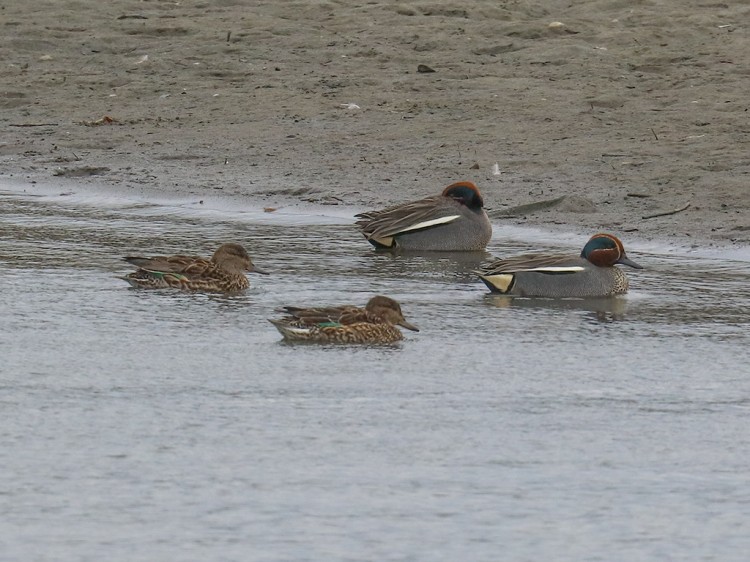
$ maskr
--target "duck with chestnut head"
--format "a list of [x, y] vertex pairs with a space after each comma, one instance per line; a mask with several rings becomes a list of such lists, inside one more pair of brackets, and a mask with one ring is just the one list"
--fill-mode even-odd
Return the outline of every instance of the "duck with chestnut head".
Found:
[[628, 289], [628, 280], [624, 271], [614, 265], [619, 264], [642, 270], [642, 267], [628, 258], [621, 241], [612, 234], [598, 233], [587, 242], [579, 256], [559, 254], [528, 254], [495, 261], [484, 266], [476, 273], [492, 292], [511, 296], [556, 298], [575, 297], [582, 298], [593, 297], [605, 297], [626, 293]]
[[383, 209], [361, 213], [356, 216], [359, 220], [355, 223], [367, 240], [378, 249], [409, 251], [483, 251], [491, 238], [492, 228], [484, 206], [484, 201], [476, 185], [466, 180], [449, 185], [441, 194], [397, 205]]

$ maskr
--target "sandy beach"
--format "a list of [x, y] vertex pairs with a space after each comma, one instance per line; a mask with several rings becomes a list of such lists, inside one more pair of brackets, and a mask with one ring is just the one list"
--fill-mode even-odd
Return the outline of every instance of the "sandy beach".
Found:
[[338, 205], [372, 208], [429, 195], [461, 178], [479, 185], [494, 221], [591, 232], [605, 229], [627, 238], [658, 239], [698, 245], [747, 245], [750, 241], [750, 149], [748, 5], [712, 2], [593, 0], [566, 2], [245, 2], [238, 0], [203, 2], [57, 0], [14, 2], [2, 6], [0, 118], [1, 175], [30, 182], [58, 182], [65, 190], [89, 184], [120, 191], [156, 190], [166, 193], [243, 197], [251, 206]]

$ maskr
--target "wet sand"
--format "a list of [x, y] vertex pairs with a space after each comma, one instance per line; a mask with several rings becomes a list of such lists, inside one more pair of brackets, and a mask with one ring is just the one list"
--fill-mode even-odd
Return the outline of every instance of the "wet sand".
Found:
[[0, 161], [3, 175], [30, 182], [57, 182], [64, 191], [89, 184], [126, 192], [149, 191], [203, 197], [240, 196], [251, 206], [341, 205], [368, 209], [435, 193], [461, 178], [478, 183], [494, 221], [591, 232], [604, 229], [628, 238], [671, 240], [699, 246], [746, 245], [750, 242], [748, 70], [750, 6], [709, 2], [594, 0], [579, 2], [418, 2], [248, 2], [221, 0], [201, 3], [50, 0], [7, 4], [1, 10]]

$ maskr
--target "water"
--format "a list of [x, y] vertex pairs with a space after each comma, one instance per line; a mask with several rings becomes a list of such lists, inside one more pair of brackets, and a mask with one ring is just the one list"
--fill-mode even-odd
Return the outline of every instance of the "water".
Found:
[[[347, 212], [308, 215], [206, 208], [196, 203], [153, 204], [116, 198], [63, 197], [6, 191], [0, 193], [0, 536], [1, 560], [349, 560], [353, 561], [640, 560], [745, 560], [750, 547], [750, 438], [749, 263], [689, 256], [626, 243], [630, 256], [648, 269], [630, 272], [631, 294], [605, 303], [513, 300], [491, 297], [471, 273], [477, 259], [458, 256], [404, 258], [374, 254], [353, 229]], [[377, 292], [398, 298], [408, 319], [422, 328], [399, 345], [367, 348], [284, 344], [267, 320], [283, 304], [363, 303]], [[271, 276], [251, 276], [252, 289], [237, 297], [137, 291], [116, 278], [130, 270], [121, 255], [188, 252], [208, 255], [224, 241], [239, 241]], [[488, 251], [506, 255], [531, 249], [522, 231], [499, 227]], [[552, 235], [528, 233], [542, 247], [554, 247]], [[576, 252], [581, 236], [571, 236], [560, 249]]]

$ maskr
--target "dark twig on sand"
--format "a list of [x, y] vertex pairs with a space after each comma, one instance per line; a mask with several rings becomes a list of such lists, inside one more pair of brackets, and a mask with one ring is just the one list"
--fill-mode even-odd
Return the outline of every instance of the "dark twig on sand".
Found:
[[55, 123], [21, 123], [19, 124], [9, 124], [9, 126], [14, 127], [38, 127], [55, 126], [59, 126], [59, 124]]
[[651, 195], [647, 193], [630, 192], [626, 194], [627, 197], [638, 198], [647, 198], [651, 197]]
[[642, 219], [646, 220], [658, 217], [673, 215], [681, 212], [686, 210], [691, 206], [691, 202], [689, 202], [682, 207], [672, 210], [643, 216]]

